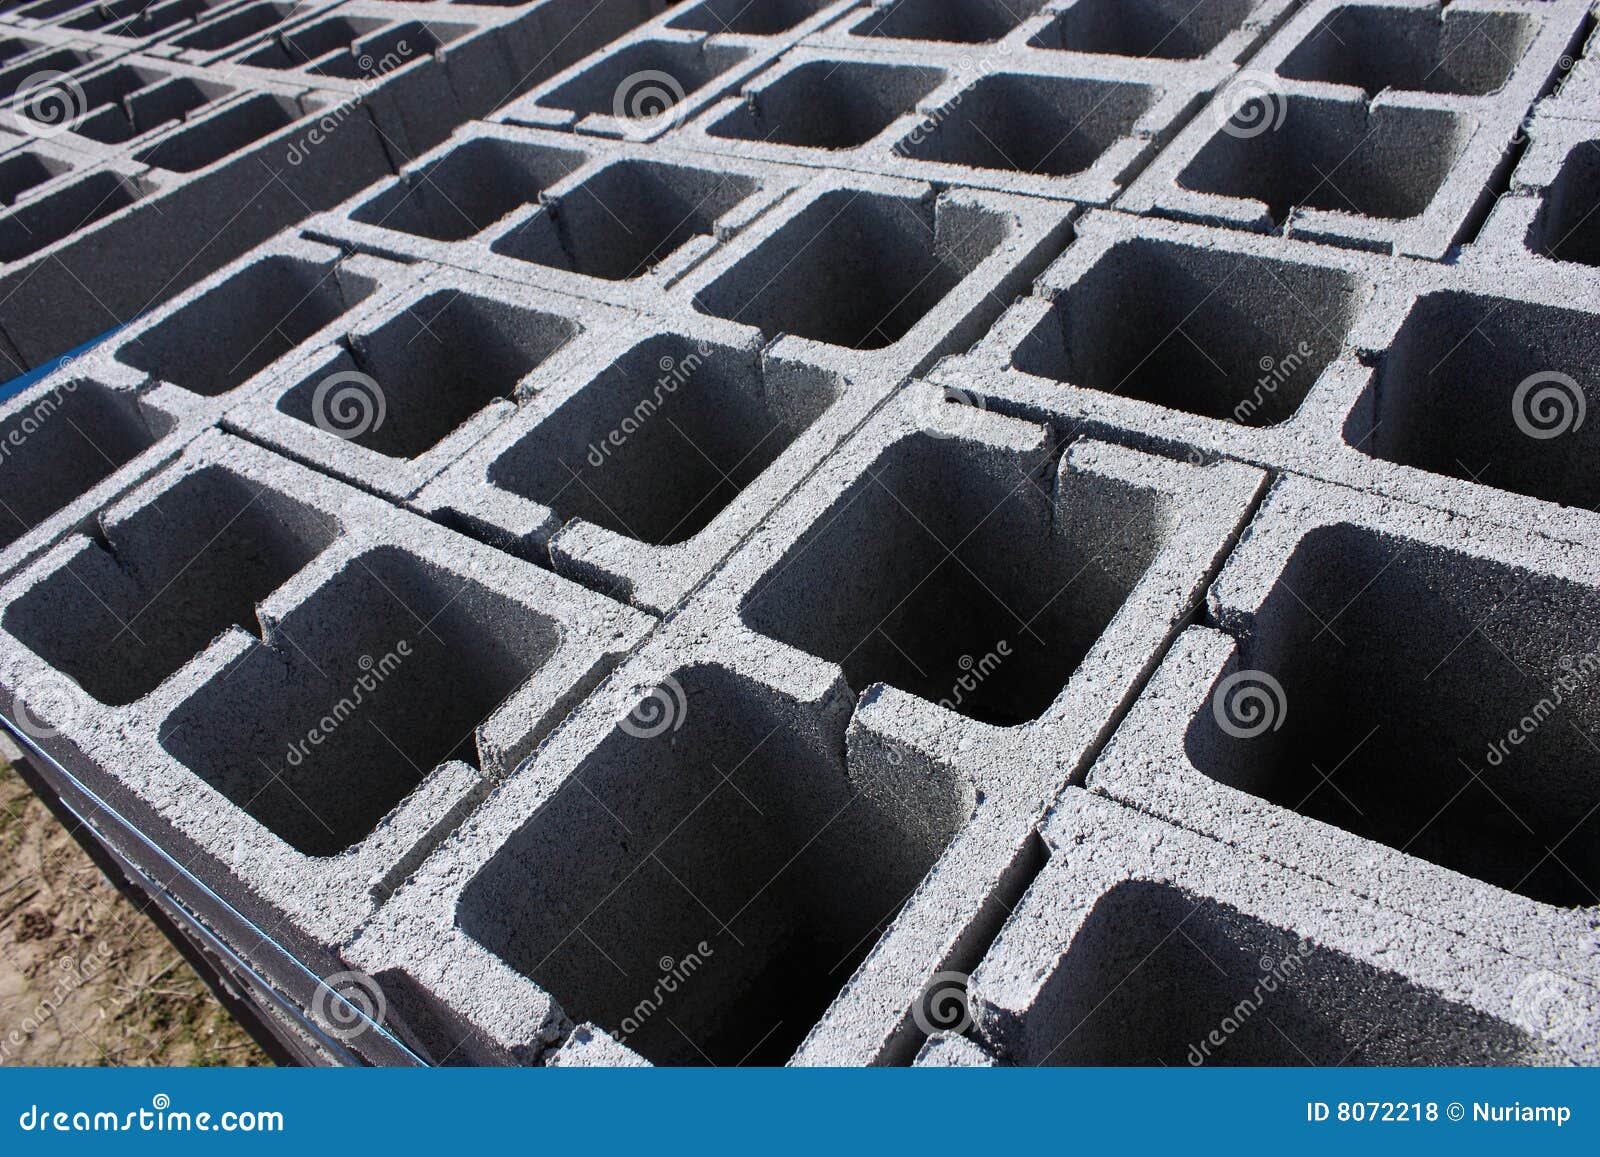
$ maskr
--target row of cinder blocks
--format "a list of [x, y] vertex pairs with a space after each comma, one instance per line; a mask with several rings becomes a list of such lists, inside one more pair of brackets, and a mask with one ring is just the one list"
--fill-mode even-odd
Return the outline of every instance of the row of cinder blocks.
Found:
[[[71, 37], [55, 25], [18, 32], [0, 84], [0, 375], [8, 378], [127, 323], [274, 233], [410, 161], [468, 121], [660, 9], [653, 0], [542, 0], [506, 7], [354, 1], [338, 5], [284, 6], [227, 7], [226, 31], [206, 22], [167, 45], [134, 38], [123, 49]], [[217, 47], [217, 57], [175, 44], [192, 40]], [[138, 7], [139, 27], [157, 22], [155, 9]]]
[[[414, 166], [208, 278], [0, 411], [8, 527], [0, 560], [0, 702], [31, 745], [182, 864], [181, 900], [360, 1058], [448, 1063], [1596, 1063], [1600, 1056], [1593, 680], [1600, 667], [1596, 541], [1581, 510], [1583, 409], [1595, 384], [1594, 275], [1584, 267], [1584, 120], [1547, 106], [1507, 196], [1457, 261], [1436, 262], [1147, 216], [788, 154], [707, 153], [673, 129], [647, 142], [598, 124], [472, 126]], [[797, 59], [881, 65], [876, 49], [924, 34], [1015, 44], [1054, 27], [1079, 53], [1098, 33], [1085, 0], [982, 19], [978, 5], [758, 5], [761, 23], [717, 1], [672, 10], [615, 51], [681, 30], [745, 39], [781, 73]], [[1232, 32], [1185, 52], [1227, 71], [1291, 13], [1238, 3]], [[373, 1026], [283, 974], [286, 951], [337, 989], [351, 977]], [[1561, 24], [1567, 7], [1500, 5], [1538, 29]]]

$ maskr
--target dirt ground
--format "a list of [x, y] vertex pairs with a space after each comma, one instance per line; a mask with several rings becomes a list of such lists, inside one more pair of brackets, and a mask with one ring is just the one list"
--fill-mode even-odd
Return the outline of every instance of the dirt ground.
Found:
[[163, 934], [104, 877], [65, 829], [0, 755], [0, 1065], [260, 1065], [269, 1060], [216, 999]]

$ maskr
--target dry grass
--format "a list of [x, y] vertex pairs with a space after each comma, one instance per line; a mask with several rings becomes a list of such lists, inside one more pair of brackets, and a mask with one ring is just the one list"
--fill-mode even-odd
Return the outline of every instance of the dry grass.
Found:
[[153, 923], [105, 878], [43, 803], [0, 757], [0, 1065], [258, 1065], [270, 1062]]

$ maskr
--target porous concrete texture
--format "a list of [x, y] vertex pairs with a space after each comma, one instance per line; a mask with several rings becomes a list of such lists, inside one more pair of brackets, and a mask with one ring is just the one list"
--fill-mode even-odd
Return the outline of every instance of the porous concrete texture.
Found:
[[1396, 0], [1380, 4], [1350, 4], [1337, 0], [1310, 0], [1250, 61], [1129, 190], [1118, 207], [1398, 254], [1440, 259], [1466, 235], [1492, 204], [1495, 180], [1511, 163], [1520, 126], [1533, 102], [1553, 85], [1586, 23], [1588, 0], [1524, 3], [1513, 0]]
[[646, 630], [648, 618], [218, 431], [197, 438], [175, 464], [103, 511], [91, 533], [71, 535], [0, 589], [0, 690], [24, 712], [35, 742], [89, 761], [94, 789], [144, 820], [201, 877], [231, 882], [236, 905], [284, 942], [334, 949], [491, 784], [508, 773]]
[[[618, 1065], [1600, 1064], [1600, 485], [1590, 461], [1600, 389], [1600, 124], [1593, 5], [1581, 0], [543, 0], [501, 5], [421, 0], [169, 0], [150, 6], [41, 0], [0, 13], [0, 365], [56, 367], [0, 412], [0, 704], [44, 782], [306, 1063]], [[223, 139], [222, 120], [264, 98], [294, 112], [255, 140]], [[264, 182], [273, 203], [202, 245]], [[83, 106], [56, 125], [42, 99], [54, 90]]]
[[1072, 788], [1039, 830], [1050, 859], [971, 978], [970, 1002], [975, 1032], [1008, 1062], [1018, 1064], [1227, 1064], [1312, 1065], [1597, 1063], [1596, 990], [1334, 888]]

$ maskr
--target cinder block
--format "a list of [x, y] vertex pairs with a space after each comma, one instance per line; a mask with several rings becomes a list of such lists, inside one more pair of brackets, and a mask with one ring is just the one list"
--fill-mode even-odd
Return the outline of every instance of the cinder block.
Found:
[[[823, 466], [412, 878], [361, 933], [349, 956], [374, 974], [395, 969], [451, 1007], [467, 1030], [426, 1046], [450, 1054], [467, 1038], [475, 1055], [533, 1059], [586, 1019], [652, 1061], [678, 1063], [867, 1063], [912, 1060], [927, 1031], [918, 1004], [941, 971], [971, 966], [1036, 864], [1033, 824], [1062, 785], [1074, 779], [1202, 591], [1263, 480], [1239, 465], [1196, 467], [1084, 441], [1057, 457], [1042, 429], [944, 402], [940, 392], [917, 384], [904, 390]], [[881, 619], [885, 633], [852, 650], [852, 627]], [[995, 551], [998, 542], [1036, 544], [1024, 558]], [[1003, 598], [1037, 623], [1010, 617]], [[971, 601], [965, 618], [944, 612]]]
[[952, 44], [897, 42], [881, 51], [803, 46], [669, 136], [669, 140], [707, 151], [785, 163], [887, 174], [945, 185], [975, 186], [1090, 203], [1108, 203], [1232, 70], [1227, 64], [1064, 54], [1014, 45], [1008, 40], [984, 50]]
[[[1510, 259], [1522, 264], [1541, 259], [1591, 268], [1600, 266], [1600, 215], [1595, 208], [1600, 202], [1600, 123], [1539, 114], [1527, 124], [1528, 146], [1511, 177], [1510, 190], [1500, 200], [1467, 257], [1491, 263]], [[1552, 267], [1548, 276], [1561, 277], [1564, 270]]]
[[103, 512], [91, 533], [72, 535], [0, 589], [0, 686], [23, 732], [160, 840], [163, 846], [282, 942], [323, 956], [339, 944], [499, 778], [506, 776], [650, 625], [647, 617], [218, 431], [197, 439], [173, 465]]
[[1362, 895], [1391, 912], [1401, 912], [1593, 985], [1600, 980], [1600, 940], [1593, 927], [1600, 868], [1594, 861], [1600, 782], [1590, 750], [1597, 727], [1592, 683], [1599, 668], [1594, 552], [1290, 476], [1279, 483], [1209, 594], [1209, 624], [1185, 632], [1087, 780], [1090, 788]]
[[1469, 237], [1490, 206], [1512, 161], [1519, 128], [1531, 104], [1550, 86], [1585, 21], [1588, 0], [1562, 0], [1554, 4], [1468, 0], [1446, 6], [1429, 0], [1353, 5], [1334, 0], [1314, 0], [1299, 11], [1185, 129], [1117, 203], [1120, 208], [1406, 255], [1438, 259]]
[[1281, 868], [1072, 788], [1040, 829], [1050, 859], [970, 980], [971, 1011], [978, 1031], [1009, 1062], [1022, 1064], [1181, 1065], [1595, 1064], [1597, 1046], [1592, 1027], [1600, 1013], [1595, 989]]
[[577, 299], [539, 292], [454, 269], [411, 266], [405, 289], [377, 308], [334, 319], [317, 338], [274, 366], [261, 388], [242, 392], [245, 400], [225, 415], [228, 428], [393, 501], [404, 502], [440, 471], [519, 412], [519, 407], [548, 394], [611, 356], [628, 315]]
[[1600, 307], [1600, 280], [1592, 267], [1512, 257], [1493, 247], [1453, 265], [1397, 259], [1097, 210], [1078, 224], [1075, 242], [1040, 281], [1041, 295], [1018, 301], [977, 348], [933, 370], [931, 380], [1006, 412], [1175, 454], [1233, 457], [1576, 542], [1600, 543], [1587, 455], [1591, 426], [1582, 421], [1600, 381], [1594, 315]]

